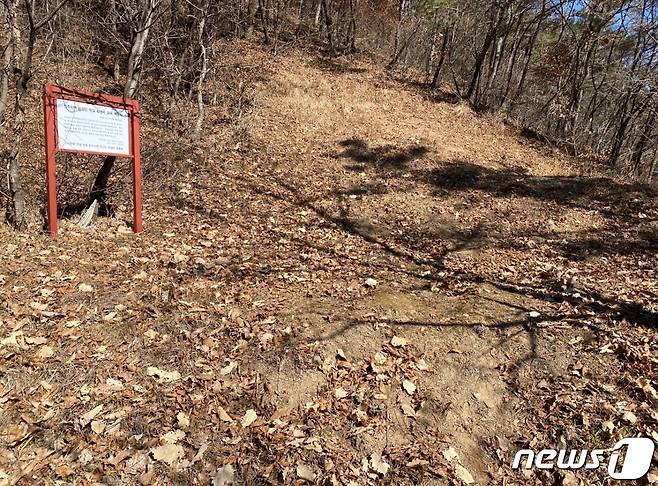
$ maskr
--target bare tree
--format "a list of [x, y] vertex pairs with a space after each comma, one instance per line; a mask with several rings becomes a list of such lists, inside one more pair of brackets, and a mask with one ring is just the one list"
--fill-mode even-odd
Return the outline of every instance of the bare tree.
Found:
[[25, 100], [27, 95], [29, 84], [33, 74], [33, 61], [35, 46], [39, 34], [65, 4], [69, 0], [63, 0], [49, 11], [46, 11], [40, 20], [36, 18], [36, 0], [27, 1], [22, 4], [22, 13], [27, 17], [27, 25], [25, 29], [20, 21], [20, 0], [3, 0], [9, 27], [11, 32], [8, 37], [11, 54], [9, 64], [15, 78], [14, 89], [13, 117], [10, 125], [11, 143], [4, 151], [3, 158], [7, 168], [8, 180], [8, 189], [11, 200], [6, 212], [6, 218], [15, 228], [23, 228], [26, 223], [26, 208], [25, 193], [21, 179], [20, 150], [25, 118]]
[[390, 59], [388, 65], [389, 68], [393, 67], [397, 62], [400, 55], [400, 48], [402, 32], [402, 28], [406, 4], [407, 0], [399, 0], [397, 8], [397, 21], [395, 27], [394, 42]]
[[[125, 98], [134, 98], [141, 80], [143, 71], [143, 57], [150, 32], [157, 17], [157, 11], [163, 0], [142, 0], [138, 23], [133, 35], [132, 43], [126, 71], [127, 71], [123, 94]], [[94, 181], [89, 197], [89, 204], [98, 199], [105, 206], [107, 188], [110, 176], [115, 163], [116, 158], [108, 155], [105, 159]]]
[[116, 0], [109, 0], [110, 29], [112, 34], [112, 38], [111, 40], [113, 47], [113, 53], [112, 76], [115, 82], [119, 82], [120, 72], [120, 52], [118, 26], [118, 14]]
[[324, 19], [326, 34], [328, 51], [330, 57], [334, 56], [336, 52], [334, 38], [334, 23], [332, 11], [332, 0], [321, 0], [320, 3], [321, 7], [322, 15]]
[[198, 9], [197, 42], [200, 53], [200, 70], [197, 81], [197, 108], [198, 112], [192, 139], [197, 140], [200, 136], [204, 119], [205, 109], [203, 98], [203, 84], [208, 72], [208, 56], [205, 38], [206, 25], [209, 15], [210, 0], [203, 0], [201, 5]]
[[3, 33], [2, 42], [0, 49], [2, 56], [2, 64], [0, 67], [0, 133], [2, 133], [2, 127], [4, 123], [4, 116], [6, 111], [9, 91], [9, 81], [13, 52], [12, 19], [8, 2], [0, 3], [0, 22], [3, 27]]

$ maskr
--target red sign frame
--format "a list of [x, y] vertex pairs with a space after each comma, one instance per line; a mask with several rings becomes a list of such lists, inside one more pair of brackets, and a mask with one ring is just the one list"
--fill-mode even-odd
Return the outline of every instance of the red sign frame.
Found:
[[140, 106], [137, 100], [67, 88], [51, 85], [44, 85], [43, 97], [45, 141], [48, 231], [52, 236], [57, 234], [56, 165], [56, 155], [57, 151], [72, 153], [79, 153], [120, 157], [127, 155], [102, 152], [64, 149], [59, 149], [57, 122], [57, 100], [60, 99], [116, 108], [128, 111], [130, 160], [132, 160], [133, 190], [134, 233], [143, 232], [142, 214], [140, 139]]

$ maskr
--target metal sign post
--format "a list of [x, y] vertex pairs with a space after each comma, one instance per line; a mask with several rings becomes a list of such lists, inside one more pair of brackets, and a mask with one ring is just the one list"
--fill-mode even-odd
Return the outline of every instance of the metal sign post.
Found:
[[134, 224], [133, 229], [135, 233], [143, 232], [142, 215], [139, 105], [139, 101], [103, 94], [70, 89], [45, 84], [43, 93], [45, 141], [48, 231], [52, 235], [57, 235], [56, 164], [56, 152], [65, 152], [132, 158]]

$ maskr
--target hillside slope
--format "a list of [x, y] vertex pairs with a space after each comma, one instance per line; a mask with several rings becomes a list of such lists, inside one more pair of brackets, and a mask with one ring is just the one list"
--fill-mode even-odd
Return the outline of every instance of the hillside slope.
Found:
[[[73, 480], [119, 484], [206, 484], [218, 474], [234, 475], [236, 484], [311, 482], [341, 484], [446, 484], [456, 481], [490, 484], [550, 484], [566, 476], [561, 472], [516, 473], [509, 467], [515, 451], [524, 447], [610, 447], [619, 438], [641, 433], [656, 438], [656, 327], [658, 306], [656, 201], [653, 189], [582, 171], [578, 162], [523, 138], [496, 120], [477, 116], [467, 106], [440, 101], [363, 60], [324, 61], [300, 52], [272, 59], [250, 48], [240, 65], [251, 97], [228, 127], [221, 120], [222, 106], [214, 109], [206, 138], [164, 177], [151, 165], [144, 190], [146, 233], [135, 237], [121, 219], [103, 218], [87, 233], [65, 220], [59, 239], [0, 229], [0, 357], [0, 427], [0, 485]], [[147, 100], [144, 149], [166, 143], [163, 127], [149, 127]], [[603, 469], [582, 474], [585, 481], [607, 480]]]

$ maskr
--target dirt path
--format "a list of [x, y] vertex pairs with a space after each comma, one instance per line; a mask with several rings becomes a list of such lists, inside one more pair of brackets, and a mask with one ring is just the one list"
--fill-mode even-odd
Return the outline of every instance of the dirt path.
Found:
[[[652, 433], [656, 418], [648, 377], [655, 376], [656, 262], [656, 201], [649, 190], [579, 172], [574, 163], [520, 138], [494, 120], [478, 117], [465, 106], [439, 103], [364, 63], [330, 65], [299, 55], [270, 62], [255, 85], [253, 108], [234, 128], [240, 137], [228, 142], [223, 131], [210, 148], [191, 155], [196, 168], [145, 200], [147, 233], [136, 239], [122, 223], [107, 219], [86, 235], [65, 222], [60, 240], [3, 232], [1, 284], [1, 425], [4, 431], [0, 471], [29, 485], [31, 476], [55, 479], [78, 477], [118, 484], [206, 484], [222, 466], [232, 466], [237, 482], [292, 482], [308, 476], [341, 484], [445, 484], [472, 479], [481, 484], [552, 483], [561, 473], [516, 474], [508, 467], [515, 450], [530, 444], [605, 445], [620, 434]], [[632, 410], [636, 423], [621, 419]]]

